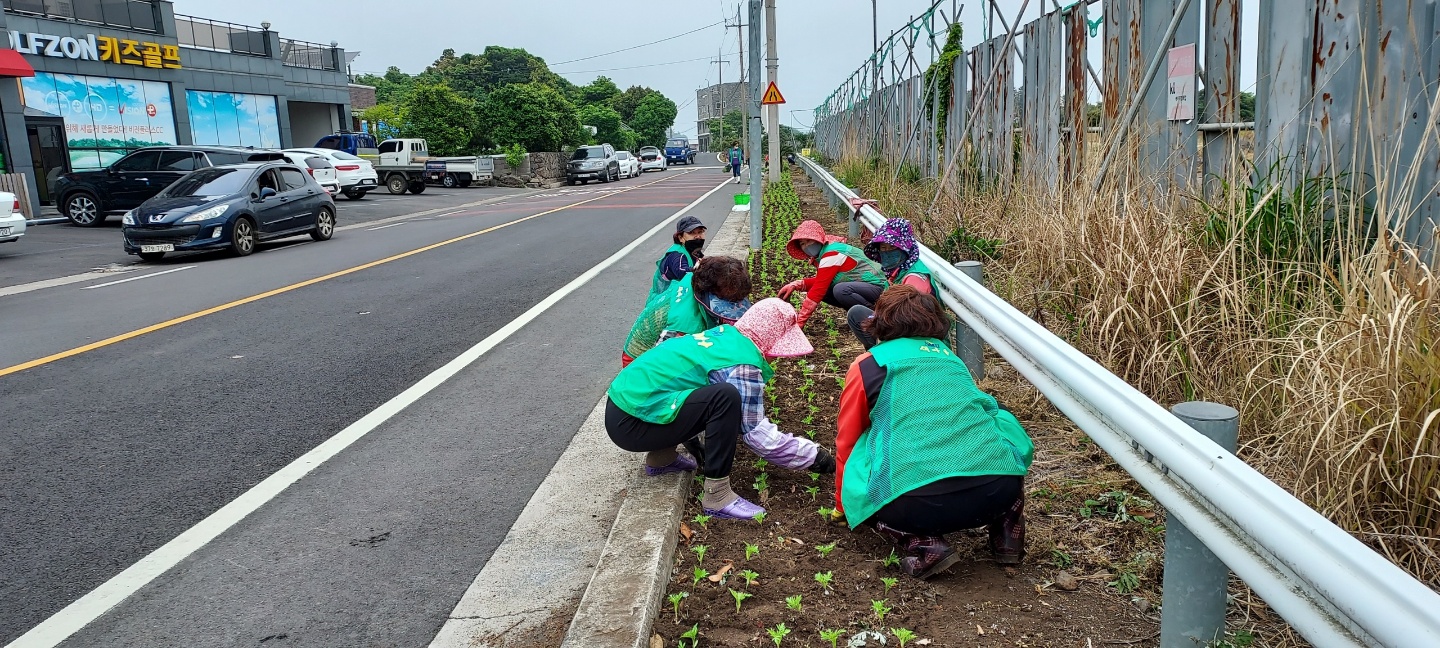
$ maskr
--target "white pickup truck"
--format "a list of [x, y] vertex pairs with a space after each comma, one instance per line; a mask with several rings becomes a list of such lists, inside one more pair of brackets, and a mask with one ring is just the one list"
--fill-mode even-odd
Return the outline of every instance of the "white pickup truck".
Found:
[[379, 159], [374, 168], [380, 180], [392, 194], [422, 193], [428, 183], [440, 184], [446, 187], [467, 187], [475, 182], [490, 180], [494, 175], [494, 161], [487, 156], [430, 157], [426, 140], [413, 138], [386, 139], [379, 145], [378, 152]]

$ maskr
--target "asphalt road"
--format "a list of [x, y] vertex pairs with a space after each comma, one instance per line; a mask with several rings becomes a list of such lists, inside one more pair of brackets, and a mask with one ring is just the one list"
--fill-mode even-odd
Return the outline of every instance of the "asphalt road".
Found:
[[[85, 600], [54, 619], [84, 619], [71, 613], [109, 609], [63, 642], [67, 646], [414, 646], [428, 643], [594, 405], [618, 367], [618, 352], [670, 230], [658, 234], [545, 310], [477, 360], [388, 419], [374, 411], [727, 179], [714, 168], [680, 168], [618, 183], [525, 193], [462, 209], [480, 195], [457, 190], [434, 206], [405, 198], [375, 198], [398, 209], [359, 216], [330, 242], [275, 244], [246, 259], [212, 254], [181, 256], [134, 271], [0, 296], [0, 458], [0, 643], [8, 643], [97, 588], [178, 536], [207, 529], [219, 535], [106, 609]], [[220, 524], [210, 515], [368, 414], [380, 425], [239, 520]], [[44, 266], [19, 277], [58, 277], [88, 270], [91, 257], [66, 263], [52, 253], [1, 259]], [[691, 211], [716, 230], [740, 187], [723, 187]], [[440, 208], [428, 215], [400, 219], [405, 213]], [[97, 231], [56, 228], [85, 238]]]

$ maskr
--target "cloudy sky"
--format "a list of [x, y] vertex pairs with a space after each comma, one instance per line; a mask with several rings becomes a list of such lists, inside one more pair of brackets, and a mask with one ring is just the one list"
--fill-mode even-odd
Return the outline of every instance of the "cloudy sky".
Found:
[[[726, 17], [734, 23], [737, 0], [528, 0], [352, 0], [342, 3], [294, 0], [175, 0], [175, 12], [254, 26], [268, 20], [283, 37], [325, 43], [337, 40], [346, 50], [362, 52], [352, 68], [357, 72], [382, 72], [391, 65], [418, 74], [446, 48], [478, 53], [488, 45], [521, 47], [546, 60], [554, 71], [581, 85], [600, 75], [610, 76], [621, 88], [645, 84], [664, 92], [681, 107], [675, 129], [693, 135], [695, 130], [695, 90], [717, 81], [720, 66], [710, 61], [720, 57], [729, 60], [722, 74], [735, 81], [739, 66], [736, 30], [723, 27]], [[811, 111], [861, 64], [871, 53], [871, 0], [777, 0], [777, 21], [780, 86], [789, 104], [782, 106], [782, 123], [804, 128], [811, 124]], [[877, 0], [881, 39], [930, 7], [933, 0]], [[983, 0], [957, 1], [965, 28], [967, 49], [983, 39], [986, 19]], [[997, 5], [1012, 25], [1023, 0], [997, 0]], [[1247, 43], [1254, 43], [1254, 0], [1245, 0]], [[1041, 7], [1051, 8], [1051, 0], [1032, 0], [1022, 23], [1038, 17]], [[605, 54], [694, 31], [689, 35], [630, 51]], [[1092, 40], [1092, 57], [1099, 70], [1099, 38]], [[948, 16], [952, 0], [942, 0], [941, 6]], [[1253, 72], [1242, 83], [1253, 84]], [[1090, 12], [1099, 15], [1098, 3]]]

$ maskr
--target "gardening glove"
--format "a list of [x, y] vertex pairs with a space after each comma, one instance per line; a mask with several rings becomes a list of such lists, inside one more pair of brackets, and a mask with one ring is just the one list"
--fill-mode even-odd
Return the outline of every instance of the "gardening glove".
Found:
[[848, 521], [844, 512], [838, 508], [833, 508], [830, 513], [826, 522], [832, 526], [843, 526], [848, 527]]
[[778, 292], [778, 297], [783, 300], [788, 300], [795, 290], [803, 288], [803, 280], [795, 280], [781, 287]]
[[807, 297], [804, 300], [801, 307], [798, 312], [796, 321], [796, 325], [803, 328], [805, 323], [818, 307], [819, 303]]

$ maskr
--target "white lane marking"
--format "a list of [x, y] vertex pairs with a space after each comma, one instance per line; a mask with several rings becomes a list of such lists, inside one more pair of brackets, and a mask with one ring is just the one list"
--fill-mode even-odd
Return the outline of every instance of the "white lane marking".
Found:
[[468, 210], [460, 210], [442, 214], [437, 215], [433, 218], [440, 218], [464, 213]]
[[397, 222], [399, 223], [394, 223], [371, 228], [367, 228], [365, 231], [374, 231], [393, 227], [400, 226], [406, 224], [405, 222]]
[[106, 287], [173, 273], [195, 268], [199, 266], [187, 266], [183, 267], [147, 274], [90, 286], [83, 287], [81, 290], [87, 290]]
[[489, 336], [388, 401], [268, 477], [212, 514], [8, 644], [6, 648], [53, 648], [209, 543], [315, 469], [460, 372], [560, 301], [621, 260], [727, 184], [722, 182], [609, 257], [586, 271]]
[[105, 277], [112, 276], [118, 272], [131, 272], [137, 268], [129, 268], [124, 270], [108, 271], [95, 271], [29, 283], [0, 288], [0, 297], [8, 296], [38, 290], [82, 282]]

